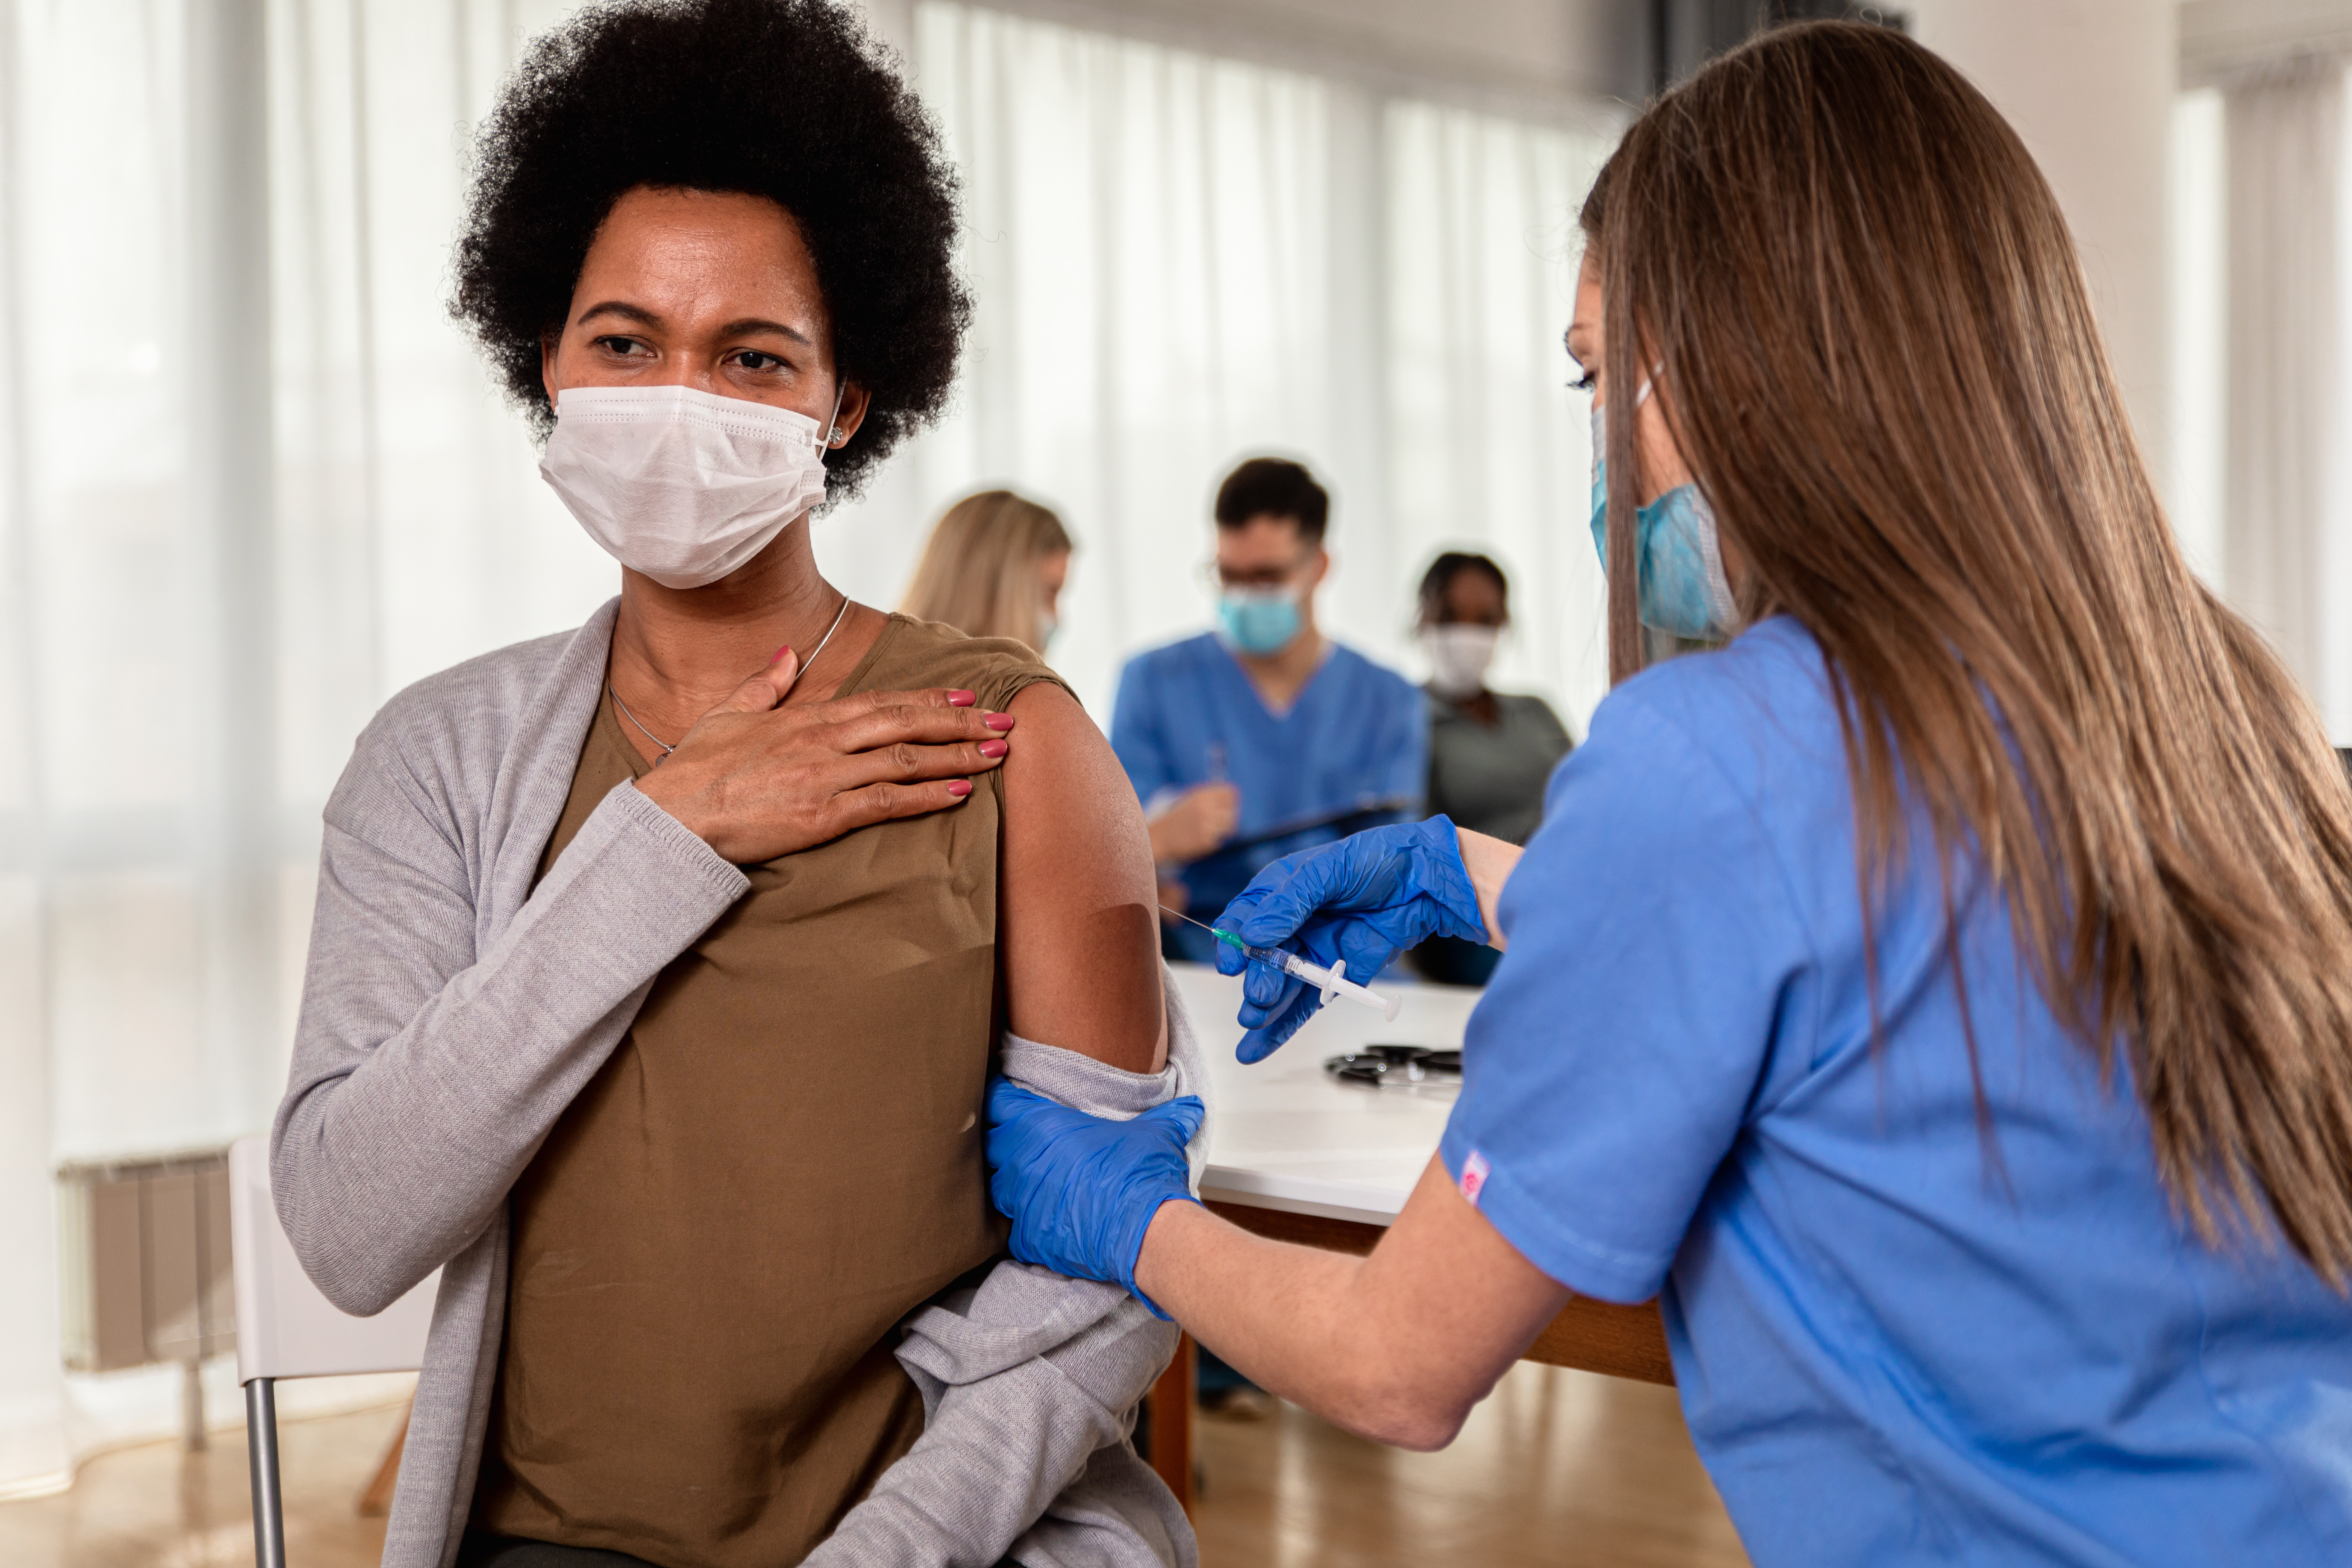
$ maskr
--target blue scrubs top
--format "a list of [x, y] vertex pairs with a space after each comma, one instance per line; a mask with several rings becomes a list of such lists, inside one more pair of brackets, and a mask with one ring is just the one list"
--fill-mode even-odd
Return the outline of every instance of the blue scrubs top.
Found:
[[[1428, 748], [1423, 696], [1402, 678], [1337, 643], [1286, 714], [1272, 713], [1235, 658], [1213, 634], [1204, 634], [1137, 656], [1123, 669], [1113, 714], [1110, 741], [1147, 812], [1189, 787], [1221, 780], [1234, 784], [1239, 797], [1237, 830], [1228, 847], [1174, 871], [1187, 889], [1193, 917], [1212, 921], [1260, 868], [1284, 855], [1391, 821], [1418, 817], [1426, 780]], [[1186, 958], [1213, 963], [1215, 942], [1196, 927], [1171, 927], [1171, 942]]]
[[1617, 689], [1550, 784], [1546, 814], [1500, 903], [1508, 949], [1467, 1031], [1465, 1087], [1441, 1148], [1448, 1169], [1512, 1245], [1577, 1292], [1624, 1303], [1658, 1294], [1690, 1430], [1759, 1568], [1832, 1568], [1921, 1562], [2153, 1568], [2171, 1564], [2352, 1564], [2352, 1309], [2284, 1245], [2210, 1251], [2186, 1229], [2161, 1184], [2126, 1065], [2104, 1087], [2092, 1054], [2059, 1029], [2017, 953], [2004, 903], [1964, 861], [1957, 885], [1961, 960], [1996, 1160], [1988, 1160], [1944, 931], [1932, 849], [1897, 873], [1876, 926], [1884, 1041], [1874, 1054], [1845, 757], [1817, 645], [1792, 621], [1771, 619], [1720, 652], [1677, 658]]

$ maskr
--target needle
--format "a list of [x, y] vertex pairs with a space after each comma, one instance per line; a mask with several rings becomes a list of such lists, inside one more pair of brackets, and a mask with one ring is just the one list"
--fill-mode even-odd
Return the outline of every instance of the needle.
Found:
[[1382, 1012], [1387, 1021], [1395, 1021], [1402, 1007], [1402, 996], [1383, 996], [1345, 977], [1346, 963], [1342, 959], [1328, 969], [1286, 950], [1251, 946], [1234, 932], [1223, 931], [1161, 904], [1164, 911], [1210, 932], [1218, 941], [1241, 952], [1246, 958], [1296, 977], [1320, 991], [1325, 1004], [1340, 994]]

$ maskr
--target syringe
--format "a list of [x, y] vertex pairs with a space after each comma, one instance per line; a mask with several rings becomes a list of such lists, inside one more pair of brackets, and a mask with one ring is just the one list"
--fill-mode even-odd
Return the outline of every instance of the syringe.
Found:
[[1382, 1011], [1385, 1020], [1394, 1022], [1403, 1006], [1402, 996], [1383, 996], [1363, 985], [1345, 978], [1346, 960], [1341, 959], [1327, 969], [1286, 950], [1252, 946], [1235, 933], [1219, 929], [1161, 905], [1163, 910], [1209, 931], [1218, 941], [1241, 952], [1248, 959], [1291, 975], [1319, 990], [1326, 1005], [1337, 995], [1344, 995], [1362, 1005]]

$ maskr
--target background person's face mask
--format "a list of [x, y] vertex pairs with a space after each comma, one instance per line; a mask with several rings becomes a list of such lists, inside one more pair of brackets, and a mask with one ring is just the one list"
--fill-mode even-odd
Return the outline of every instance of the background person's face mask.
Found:
[[[1717, 520], [1704, 494], [1695, 484], [1685, 483], [1636, 510], [1633, 552], [1638, 569], [1638, 616], [1644, 625], [1690, 640], [1718, 641], [1729, 637], [1738, 623], [1738, 612], [1721, 563]], [[1605, 407], [1596, 405], [1591, 412], [1593, 460], [1591, 531], [1605, 571], [1609, 565], [1606, 536]], [[1636, 409], [1650, 392], [1646, 381], [1634, 400]]]
[[539, 469], [595, 542], [623, 564], [672, 589], [692, 589], [715, 582], [746, 563], [825, 493], [824, 456], [829, 426], [790, 409], [671, 386], [565, 388], [556, 395], [557, 422]]
[[1277, 588], [1228, 587], [1220, 594], [1217, 609], [1220, 634], [1233, 647], [1253, 655], [1271, 655], [1285, 647], [1297, 635], [1303, 624], [1299, 589], [1286, 586]]
[[1485, 678], [1497, 649], [1499, 628], [1464, 622], [1427, 626], [1421, 631], [1419, 641], [1432, 669], [1431, 685], [1439, 696], [1456, 700], [1473, 696], [1484, 688]]

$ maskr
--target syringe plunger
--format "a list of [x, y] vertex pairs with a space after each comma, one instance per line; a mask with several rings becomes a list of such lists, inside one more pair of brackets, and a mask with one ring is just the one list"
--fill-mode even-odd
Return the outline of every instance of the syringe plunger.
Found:
[[1320, 991], [1326, 1005], [1337, 995], [1345, 995], [1360, 1004], [1381, 1011], [1386, 1020], [1393, 1023], [1402, 1010], [1402, 996], [1385, 996], [1345, 977], [1345, 959], [1338, 960], [1328, 969], [1286, 950], [1254, 947], [1219, 931], [1220, 939], [1228, 940], [1249, 958], [1295, 976]]

